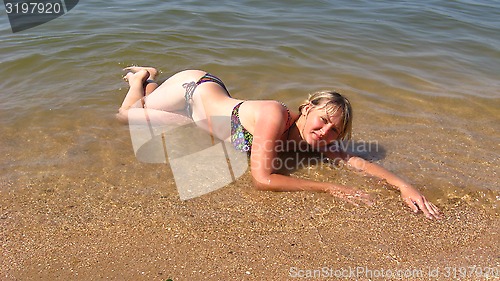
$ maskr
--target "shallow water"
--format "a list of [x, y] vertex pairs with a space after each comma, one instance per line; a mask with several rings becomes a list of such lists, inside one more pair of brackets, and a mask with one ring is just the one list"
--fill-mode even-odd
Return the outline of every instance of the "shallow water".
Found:
[[[377, 142], [378, 150], [371, 153], [372, 158], [408, 179], [439, 203], [447, 204], [457, 198], [495, 207], [499, 204], [500, 84], [500, 4], [495, 1], [415, 1], [396, 3], [389, 1], [319, 1], [312, 4], [306, 1], [275, 1], [269, 4], [258, 1], [222, 1], [215, 5], [198, 0], [177, 2], [151, 1], [134, 1], [126, 4], [122, 1], [83, 1], [67, 14], [46, 24], [18, 33], [12, 34], [5, 12], [0, 17], [0, 64], [2, 68], [0, 114], [1, 134], [1, 186], [21, 189], [31, 180], [49, 175], [78, 178], [89, 182], [105, 181], [117, 184], [126, 182], [127, 174], [113, 174], [116, 168], [135, 161], [127, 128], [116, 123], [113, 116], [126, 91], [126, 84], [121, 79], [121, 68], [133, 64], [158, 66], [163, 72], [161, 79], [183, 69], [196, 68], [210, 71], [224, 80], [233, 96], [244, 99], [279, 99], [294, 108], [312, 91], [327, 88], [338, 89], [350, 98], [355, 109], [354, 138], [360, 141]], [[299, 175], [330, 179], [368, 189], [373, 184], [346, 171], [314, 168], [296, 171]], [[385, 188], [380, 183], [375, 191]]]

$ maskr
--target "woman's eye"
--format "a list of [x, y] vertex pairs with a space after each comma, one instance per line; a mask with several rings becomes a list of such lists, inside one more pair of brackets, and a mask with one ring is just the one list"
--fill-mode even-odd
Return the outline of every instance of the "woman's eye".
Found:
[[322, 117], [322, 119], [321, 117], [322, 122], [326, 124], [327, 122], [327, 120], [326, 119]]

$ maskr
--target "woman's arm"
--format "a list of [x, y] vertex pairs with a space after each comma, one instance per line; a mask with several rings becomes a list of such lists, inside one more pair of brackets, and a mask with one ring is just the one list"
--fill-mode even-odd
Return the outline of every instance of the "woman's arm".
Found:
[[253, 181], [256, 188], [260, 190], [271, 191], [306, 191], [325, 192], [342, 199], [354, 205], [359, 206], [359, 203], [363, 203], [369, 205], [373, 203], [369, 195], [364, 192], [351, 187], [325, 182], [320, 182], [287, 176], [275, 173], [272, 173], [265, 177], [257, 177], [253, 176]]
[[326, 155], [333, 159], [341, 159], [345, 161], [353, 168], [366, 174], [385, 180], [394, 187], [399, 190], [404, 201], [414, 212], [418, 212], [420, 210], [429, 218], [440, 218], [440, 213], [438, 208], [430, 202], [416, 189], [410, 184], [395, 174], [375, 163], [370, 162], [362, 158], [356, 156], [352, 156], [343, 152], [334, 152], [336, 153], [327, 152]]
[[287, 115], [286, 111], [277, 103], [269, 103], [260, 108], [261, 114], [256, 113], [255, 118], [255, 126], [251, 157], [251, 173], [255, 187], [260, 190], [277, 191], [309, 191], [326, 192], [343, 199], [358, 206], [357, 202], [361, 202], [367, 204], [371, 204], [368, 194], [350, 187], [324, 182], [319, 182], [287, 176], [275, 173], [275, 170], [279, 169], [276, 164], [277, 151], [276, 150], [279, 138], [285, 130], [285, 126]]

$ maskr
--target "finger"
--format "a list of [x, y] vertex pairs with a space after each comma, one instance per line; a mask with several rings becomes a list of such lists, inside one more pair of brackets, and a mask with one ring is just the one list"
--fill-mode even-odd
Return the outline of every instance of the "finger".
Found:
[[358, 200], [360, 195], [356, 192], [357, 193], [353, 194], [345, 195], [344, 198], [350, 203], [358, 207], [359, 205], [355, 200], [355, 199]]
[[431, 203], [432, 206], [437, 215], [441, 216], [441, 214], [442, 214], [440, 209], [438, 207]]
[[440, 219], [441, 218], [439, 209], [432, 203], [430, 202], [426, 202], [427, 208], [428, 206], [429, 211], [436, 219]]
[[359, 207], [359, 204], [349, 198], [349, 196], [344, 198], [343, 199], [349, 203], [355, 205], [353, 206]]
[[372, 198], [369, 194], [364, 194], [360, 196], [360, 200], [365, 204], [369, 206], [370, 206], [374, 204], [374, 200]]
[[356, 202], [351, 199], [355, 197], [353, 195], [349, 195], [343, 194], [339, 192], [330, 192], [330, 194], [347, 202], [356, 206], [357, 207], [360, 205], [356, 203]]
[[417, 203], [418, 206], [422, 211], [427, 218], [431, 219], [433, 218], [433, 214], [431, 214], [426, 204], [427, 203], [424, 197], [423, 200], [421, 200], [418, 202]]
[[426, 215], [427, 217], [432, 219], [433, 218], [439, 219], [440, 218], [439, 213], [439, 209], [433, 204], [425, 199], [425, 197], [423, 197], [423, 203], [425, 207], [429, 214], [429, 216]]
[[366, 205], [371, 206], [373, 203], [373, 199], [372, 201], [371, 195], [365, 192], [361, 191], [357, 190], [354, 195], [355, 199], [356, 199]]
[[367, 199], [362, 199], [362, 202], [367, 205], [370, 206], [372, 206], [374, 204], [373, 200]]
[[419, 211], [419, 207], [417, 206], [416, 202], [415, 202], [412, 200], [408, 198], [405, 198], [404, 200], [405, 202], [415, 214], [416, 213]]
[[425, 200], [424, 203], [424, 204], [426, 208], [433, 217], [435, 214], [435, 212], [433, 208], [432, 207], [430, 202]]
[[[361, 203], [361, 204], [370, 206], [374, 203], [372, 202], [371, 201], [371, 200], [364, 198], [359, 197], [355, 199], [357, 199], [357, 202]], [[358, 204], [357, 204], [358, 206], [360, 205]]]

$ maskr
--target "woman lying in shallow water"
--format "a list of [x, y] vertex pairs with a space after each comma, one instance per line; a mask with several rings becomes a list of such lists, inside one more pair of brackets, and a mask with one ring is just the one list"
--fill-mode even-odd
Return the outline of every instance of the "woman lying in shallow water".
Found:
[[[260, 190], [279, 191], [313, 191], [326, 192], [354, 204], [358, 202], [372, 204], [368, 194], [354, 188], [327, 182], [319, 182], [278, 174], [273, 168], [273, 162], [276, 158], [279, 144], [291, 142], [298, 144], [295, 148], [307, 147], [320, 152], [330, 159], [339, 159], [355, 169], [384, 180], [400, 191], [403, 201], [415, 212], [421, 211], [429, 218], [440, 218], [440, 213], [437, 207], [426, 199], [419, 191], [406, 181], [379, 165], [337, 149], [330, 149], [337, 141], [348, 140], [351, 134], [352, 118], [352, 110], [348, 99], [335, 92], [324, 91], [312, 94], [306, 102], [300, 106], [298, 113], [292, 112], [283, 103], [267, 100], [241, 100], [232, 98], [222, 81], [216, 77], [201, 70], [188, 70], [177, 73], [159, 85], [154, 81], [158, 73], [154, 67], [129, 67], [124, 78], [128, 82], [130, 87], [117, 116], [120, 120], [127, 122], [134, 118], [132, 112], [134, 108], [147, 108], [148, 118], [167, 121], [181, 114], [194, 120], [196, 124], [222, 140], [229, 139], [236, 149], [250, 152], [251, 173], [255, 187]], [[231, 122], [223, 126], [215, 124], [215, 117], [225, 116]]]

